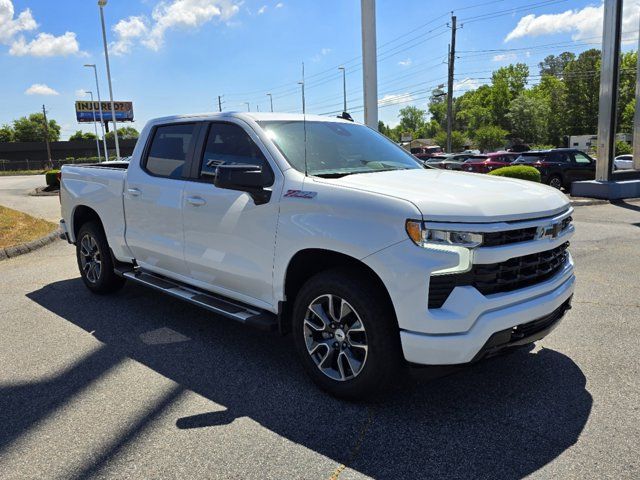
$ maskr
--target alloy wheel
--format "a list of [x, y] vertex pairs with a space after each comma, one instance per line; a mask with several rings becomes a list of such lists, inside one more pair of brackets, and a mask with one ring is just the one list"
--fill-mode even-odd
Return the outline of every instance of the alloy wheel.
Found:
[[80, 260], [82, 272], [83, 272], [85, 277], [90, 283], [95, 284], [100, 277], [102, 265], [101, 254], [96, 241], [94, 237], [89, 234], [85, 234], [82, 238], [80, 244]]
[[346, 381], [355, 378], [362, 370], [366, 362], [368, 351], [367, 336], [364, 324], [355, 309], [344, 299], [334, 294], [326, 294], [318, 297], [311, 302], [307, 308], [304, 323], [304, 334], [307, 351], [319, 370], [329, 378], [339, 381]]

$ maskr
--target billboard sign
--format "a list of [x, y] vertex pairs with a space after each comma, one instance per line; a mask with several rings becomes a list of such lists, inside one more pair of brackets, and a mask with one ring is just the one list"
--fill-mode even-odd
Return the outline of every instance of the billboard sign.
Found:
[[[77, 122], [94, 122], [94, 112], [95, 114], [95, 119], [100, 121], [100, 113], [99, 102], [83, 101], [76, 101], [75, 104]], [[115, 119], [119, 122], [134, 121], [132, 102], [114, 101]], [[111, 103], [107, 101], [103, 101], [101, 104], [103, 121], [112, 121]]]

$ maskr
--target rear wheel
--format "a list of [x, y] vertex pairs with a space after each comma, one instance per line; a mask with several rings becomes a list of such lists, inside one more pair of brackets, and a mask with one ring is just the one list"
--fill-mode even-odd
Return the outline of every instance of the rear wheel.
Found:
[[392, 311], [375, 283], [364, 276], [355, 276], [346, 270], [333, 270], [317, 274], [304, 285], [296, 297], [293, 314], [293, 332], [296, 349], [307, 372], [315, 383], [329, 393], [337, 397], [353, 399], [363, 398], [390, 384], [402, 365], [398, 327]]
[[100, 294], [110, 293], [122, 287], [126, 283], [124, 279], [115, 274], [113, 262], [104, 231], [99, 223], [93, 221], [83, 224], [79, 230], [76, 240], [76, 253], [78, 265], [82, 279], [85, 284], [92, 292]]
[[549, 186], [550, 186], [559, 190], [561, 189], [563, 185], [561, 177], [557, 175], [552, 175], [554, 176], [551, 176], [548, 182]]

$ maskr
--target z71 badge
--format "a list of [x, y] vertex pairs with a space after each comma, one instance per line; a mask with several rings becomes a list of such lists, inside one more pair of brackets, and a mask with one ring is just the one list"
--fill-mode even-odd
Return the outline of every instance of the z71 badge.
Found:
[[299, 198], [310, 199], [314, 198], [317, 194], [317, 192], [310, 191], [294, 190], [288, 190], [284, 195], [284, 197], [295, 198]]

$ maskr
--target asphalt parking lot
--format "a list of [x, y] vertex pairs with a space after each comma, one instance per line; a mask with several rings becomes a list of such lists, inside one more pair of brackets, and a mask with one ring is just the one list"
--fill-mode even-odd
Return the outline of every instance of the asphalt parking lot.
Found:
[[640, 478], [640, 412], [640, 303], [637, 286], [640, 272], [640, 203], [578, 207], [575, 214], [577, 233], [571, 245], [579, 280], [572, 309], [559, 327], [533, 350], [491, 359], [465, 369], [417, 371], [401, 388], [368, 404], [342, 402], [324, 395], [311, 384], [296, 361], [290, 338], [255, 331], [141, 287], [129, 285], [113, 296], [94, 296], [84, 288], [78, 276], [73, 247], [60, 241], [31, 254], [0, 262], [0, 478], [271, 478], [275, 479], [438, 478]]

